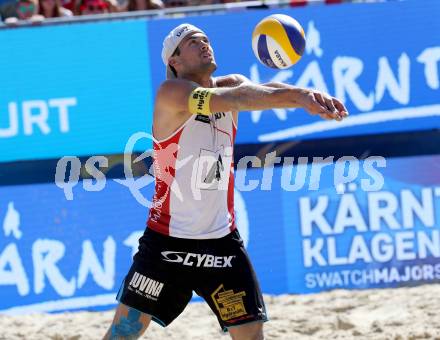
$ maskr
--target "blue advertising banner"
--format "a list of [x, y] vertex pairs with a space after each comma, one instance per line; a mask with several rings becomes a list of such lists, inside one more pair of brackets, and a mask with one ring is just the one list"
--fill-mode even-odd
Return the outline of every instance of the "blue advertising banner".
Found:
[[[440, 56], [440, 36], [426, 32], [439, 32], [440, 22], [430, 14], [440, 10], [439, 1], [427, 0], [369, 4], [309, 7], [280, 10], [250, 10], [245, 12], [185, 18], [206, 31], [211, 40], [219, 67], [216, 74], [241, 73], [256, 82], [278, 81], [325, 90], [342, 99], [352, 115], [342, 123], [321, 121], [299, 110], [282, 109], [241, 113], [237, 143], [254, 143], [293, 139], [307, 139], [399, 131], [408, 131], [439, 128], [440, 96], [439, 66]], [[133, 20], [48, 26], [1, 30], [0, 67], [3, 80], [0, 89], [0, 162], [60, 157], [70, 155], [91, 155], [121, 153], [130, 135], [137, 131], [151, 131], [153, 95], [164, 78], [165, 71], [160, 56], [163, 39], [170, 29], [181, 23], [183, 18], [151, 21]], [[251, 33], [256, 23], [263, 17], [280, 11], [298, 19], [306, 30], [307, 45], [306, 52], [301, 61], [291, 69], [277, 71], [265, 67], [256, 60], [251, 48]]]
[[[440, 127], [440, 84], [439, 79], [440, 35], [431, 33], [440, 31], [440, 23], [432, 13], [440, 12], [440, 3], [435, 0], [358, 4], [343, 4], [336, 6], [313, 6], [281, 10], [250, 10], [245, 12], [156, 21], [151, 23], [150, 45], [152, 69], [164, 70], [160, 54], [163, 39], [172, 28], [185, 21], [200, 27], [210, 38], [218, 66], [217, 75], [240, 73], [257, 82], [285, 82], [304, 87], [310, 87], [325, 91], [343, 100], [352, 115], [342, 123], [321, 121], [299, 109], [280, 109], [263, 111], [241, 112], [239, 120], [240, 132], [237, 136], [237, 143], [253, 143], [277, 141], [287, 139], [308, 139], [366, 134], [433, 129]], [[301, 61], [292, 68], [285, 70], [269, 69], [258, 62], [252, 52], [251, 39], [253, 27], [264, 17], [276, 13], [283, 13], [296, 18], [302, 25], [306, 33], [306, 51]], [[164, 79], [164, 71], [152, 73], [154, 91]]]
[[115, 304], [116, 293], [131, 263], [131, 257], [137, 249], [139, 239], [144, 229], [147, 211], [134, 200], [127, 189], [113, 181], [101, 182], [103, 190], [98, 192], [85, 191], [83, 180], [73, 190], [72, 200], [67, 200], [63, 191], [54, 184], [41, 184], [5, 187], [0, 188], [0, 218], [3, 222], [3, 234], [1, 238], [0, 269], [1, 301], [0, 310], [5, 313], [46, 312], [70, 309], [92, 309]]
[[[424, 156], [398, 159], [380, 160], [371, 159], [360, 162], [353, 159], [338, 160], [334, 166], [324, 167], [320, 176], [320, 187], [316, 189], [306, 185], [300, 190], [293, 192], [283, 190], [282, 194], [288, 278], [288, 292], [306, 293], [339, 288], [350, 289], [362, 288], [395, 287], [440, 281], [440, 178], [438, 170], [440, 162], [440, 156]], [[297, 180], [304, 173], [314, 174], [314, 169], [318, 164], [306, 166], [298, 166], [294, 171]], [[338, 184], [338, 179], [344, 176], [351, 177], [347, 184]], [[344, 169], [348, 172], [342, 176]], [[313, 186], [314, 180], [308, 182]]]
[[129, 136], [137, 131], [150, 130], [152, 101], [147, 34], [147, 23], [143, 21], [113, 22], [60, 25], [18, 29], [4, 29], [0, 31], [0, 71], [2, 78], [0, 89], [0, 162], [31, 159], [54, 158], [70, 155], [78, 155], [122, 153]]
[[[351, 157], [307, 163], [301, 161], [298, 166], [293, 166], [290, 158], [281, 159], [280, 166], [252, 169], [239, 169], [236, 173], [235, 208], [238, 227], [258, 275], [263, 292], [269, 294], [318, 292], [338, 288], [350, 289], [410, 285], [440, 281], [440, 177], [439, 173], [440, 156], [422, 156], [386, 160], [379, 157], [371, 157], [361, 162]], [[98, 181], [84, 180], [63, 188], [59, 183], [0, 187], [0, 221], [3, 228], [0, 240], [0, 313], [50, 312], [83, 309], [93, 310], [113, 307], [119, 286], [130, 265], [149, 212], [144, 203], [152, 198], [154, 183], [152, 179], [134, 185], [128, 179], [116, 180], [102, 178]]]

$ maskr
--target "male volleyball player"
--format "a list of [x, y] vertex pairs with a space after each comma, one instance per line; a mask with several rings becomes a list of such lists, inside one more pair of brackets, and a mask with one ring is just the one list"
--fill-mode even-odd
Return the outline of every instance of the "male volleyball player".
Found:
[[[146, 330], [151, 319], [166, 327], [180, 314], [191, 299], [193, 291], [205, 299], [216, 316], [223, 330], [228, 331], [233, 339], [263, 339], [262, 323], [267, 320], [263, 298], [253, 269], [234, 221], [233, 191], [234, 187], [232, 152], [237, 126], [238, 110], [262, 110], [272, 108], [303, 107], [311, 114], [327, 119], [342, 120], [348, 113], [342, 103], [326, 94], [281, 83], [260, 85], [254, 84], [241, 75], [231, 75], [213, 78], [212, 74], [216, 69], [214, 54], [207, 36], [199, 29], [189, 24], [182, 24], [171, 31], [163, 43], [162, 57], [167, 69], [167, 79], [159, 88], [155, 102], [153, 128], [155, 156], [154, 165], [156, 181], [155, 192], [146, 230], [140, 241], [139, 250], [118, 294], [119, 304], [112, 324], [104, 339], [136, 339]], [[210, 163], [205, 161], [210, 157], [215, 161]]]

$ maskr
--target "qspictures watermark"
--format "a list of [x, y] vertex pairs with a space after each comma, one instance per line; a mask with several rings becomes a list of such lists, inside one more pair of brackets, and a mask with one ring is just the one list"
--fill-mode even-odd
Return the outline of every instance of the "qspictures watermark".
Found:
[[[360, 190], [368, 192], [382, 190], [384, 183], [384, 178], [379, 169], [386, 167], [386, 158], [379, 156], [371, 156], [361, 160], [351, 156], [344, 156], [337, 159], [333, 156], [324, 157], [281, 157], [276, 155], [276, 151], [266, 154], [263, 160], [254, 155], [241, 157], [237, 162], [236, 172], [233, 166], [233, 148], [221, 146], [215, 151], [201, 149], [198, 155], [178, 156], [180, 148], [178, 144], [172, 143], [163, 149], [156, 142], [155, 149], [149, 149], [134, 159], [134, 148], [137, 142], [143, 139], [154, 141], [153, 136], [145, 132], [137, 132], [130, 137], [124, 149], [124, 178], [112, 181], [127, 187], [137, 202], [150, 209], [154, 204], [160, 204], [160, 197], [152, 200], [145, 197], [141, 190], [154, 183], [157, 190], [165, 193], [162, 197], [172, 193], [178, 200], [183, 200], [184, 195], [191, 194], [194, 200], [201, 200], [205, 190], [228, 190], [230, 176], [235, 176], [235, 189], [247, 192], [256, 190], [267, 191], [274, 189], [274, 169], [276, 165], [281, 168], [280, 186], [283, 191], [298, 191], [304, 189], [315, 191], [320, 190], [323, 179], [323, 169], [327, 167], [332, 168], [332, 178], [325, 177], [326, 183], [330, 180], [337, 193], [342, 194], [347, 190], [352, 191], [354, 186], [358, 187], [355, 181], [359, 183]], [[73, 188], [80, 184], [80, 175], [83, 165], [77, 156], [65, 156], [57, 162], [55, 182], [58, 187], [63, 190], [67, 200], [74, 200]], [[84, 169], [90, 177], [82, 180], [83, 190], [95, 192], [104, 190], [107, 180], [102, 170], [109, 167], [109, 160], [104, 156], [92, 156], [85, 161]], [[153, 158], [151, 165], [143, 176], [134, 177], [133, 166], [149, 157]], [[255, 178], [255, 173], [249, 173], [256, 168], [262, 168], [261, 178]], [[360, 178], [361, 168], [366, 178]], [[183, 173], [183, 176], [176, 176], [176, 172]]]

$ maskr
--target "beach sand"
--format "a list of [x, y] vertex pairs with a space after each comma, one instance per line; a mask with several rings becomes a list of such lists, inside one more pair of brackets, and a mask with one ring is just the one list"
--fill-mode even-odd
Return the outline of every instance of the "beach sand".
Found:
[[[309, 295], [300, 295], [264, 296], [270, 320], [264, 327], [266, 339], [387, 339], [395, 340], [440, 339], [440, 283], [408, 288], [353, 291], [339, 290]], [[114, 310], [103, 312], [78, 312], [58, 314], [43, 314], [0, 317], [1, 332], [0, 339], [11, 340], [17, 339], [42, 340], [86, 340], [101, 339], [110, 324]], [[230, 337], [221, 332], [216, 319], [206, 304], [197, 302], [189, 305], [182, 314], [166, 329], [153, 322], [142, 339], [164, 340], [229, 339]]]

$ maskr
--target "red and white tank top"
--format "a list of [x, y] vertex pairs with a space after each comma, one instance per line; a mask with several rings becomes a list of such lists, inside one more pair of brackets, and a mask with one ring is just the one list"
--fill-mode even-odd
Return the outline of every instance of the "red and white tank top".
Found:
[[150, 229], [174, 237], [196, 239], [209, 239], [223, 237], [235, 229], [234, 206], [234, 177], [233, 150], [236, 131], [236, 126], [231, 112], [220, 112], [209, 116], [199, 115], [193, 115], [175, 132], [165, 140], [154, 141], [154, 172], [156, 181], [154, 197], [147, 224]]

